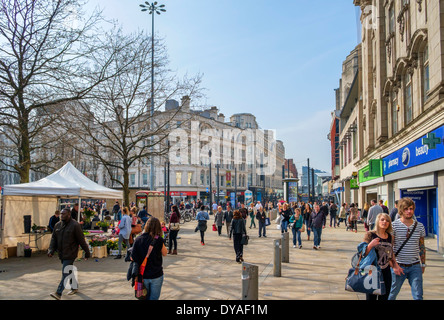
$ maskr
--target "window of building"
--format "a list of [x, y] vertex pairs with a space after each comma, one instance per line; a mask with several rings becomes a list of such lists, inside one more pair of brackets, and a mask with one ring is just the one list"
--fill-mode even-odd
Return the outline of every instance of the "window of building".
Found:
[[428, 92], [430, 89], [430, 82], [429, 63], [429, 54], [428, 47], [427, 45], [424, 51], [423, 74], [423, 85], [424, 103], [428, 98]]
[[391, 114], [392, 132], [392, 136], [395, 135], [398, 131], [398, 108], [397, 93], [393, 91], [392, 90], [391, 97]]
[[194, 172], [188, 172], [187, 177], [187, 181], [188, 185], [192, 185], [193, 173]]
[[396, 23], [395, 12], [394, 8], [394, 4], [393, 3], [390, 7], [389, 12], [389, 34], [395, 33]]
[[182, 183], [182, 172], [176, 172], [176, 185], [181, 185]]
[[142, 183], [144, 186], [148, 185], [148, 175], [146, 171], [143, 171], [142, 176]]
[[411, 77], [409, 73], [406, 73], [405, 78], [405, 123], [408, 124], [413, 120], [413, 116], [412, 93], [412, 84]]
[[135, 176], [137, 175], [133, 174], [130, 174], [130, 186], [135, 186]]
[[205, 171], [203, 170], [201, 170], [200, 179], [200, 184], [203, 185], [205, 184]]

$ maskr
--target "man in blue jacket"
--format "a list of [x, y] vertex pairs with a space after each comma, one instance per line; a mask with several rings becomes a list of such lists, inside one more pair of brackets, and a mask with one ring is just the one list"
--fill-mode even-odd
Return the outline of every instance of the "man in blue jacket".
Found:
[[320, 207], [319, 204], [315, 203], [313, 212], [310, 215], [308, 225], [310, 231], [311, 229], [314, 233], [314, 242], [313, 249], [317, 250], [321, 248], [320, 247], [322, 231], [324, 225], [324, 221], [326, 218], [326, 214], [324, 211], [320, 211]]

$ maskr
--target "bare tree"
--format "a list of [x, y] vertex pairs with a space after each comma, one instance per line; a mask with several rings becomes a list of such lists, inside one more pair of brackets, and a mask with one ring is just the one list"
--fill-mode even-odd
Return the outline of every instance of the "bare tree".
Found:
[[[64, 112], [63, 108], [67, 102], [80, 100], [86, 98], [93, 88], [113, 75], [107, 71], [114, 54], [99, 36], [103, 33], [97, 28], [102, 20], [101, 13], [96, 11], [86, 18], [82, 10], [85, 0], [0, 0], [0, 129], [8, 141], [8, 146], [14, 148], [12, 165], [3, 163], [9, 171], [19, 173], [21, 182], [29, 182], [30, 170], [38, 171], [41, 165], [48, 166], [56, 159], [57, 154], [53, 152], [51, 159], [45, 156], [43, 161], [39, 161], [38, 153], [45, 152], [44, 148], [53, 148], [60, 143], [60, 133], [64, 133], [64, 127], [55, 128], [51, 126]], [[0, 159], [5, 156], [0, 153]]]
[[[154, 69], [155, 73], [155, 101], [154, 114], [151, 116], [151, 67], [151, 38], [142, 32], [125, 35], [118, 29], [114, 34], [108, 34], [106, 41], [109, 45], [110, 52], [117, 52], [113, 57], [108, 71], [116, 76], [110, 76], [91, 91], [91, 98], [72, 105], [72, 116], [80, 110], [85, 120], [75, 124], [70, 130], [70, 134], [81, 142], [72, 147], [92, 159], [97, 159], [113, 183], [122, 186], [125, 204], [129, 204], [129, 168], [151, 157], [155, 157], [165, 154], [167, 150], [164, 142], [168, 135], [171, 123], [182, 109], [181, 106], [169, 112], [161, 111], [161, 107], [170, 99], [177, 96], [200, 97], [201, 76], [185, 77], [179, 80], [175, 74], [168, 69], [168, 61], [165, 47], [162, 40], [156, 40]], [[123, 41], [127, 43], [124, 48], [119, 50]], [[121, 175], [123, 180], [117, 177]]]

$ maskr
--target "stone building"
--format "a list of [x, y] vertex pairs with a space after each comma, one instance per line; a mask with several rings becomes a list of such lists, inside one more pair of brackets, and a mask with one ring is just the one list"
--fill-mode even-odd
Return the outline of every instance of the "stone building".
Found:
[[373, 199], [382, 199], [390, 208], [394, 208], [394, 202], [402, 197], [412, 197], [416, 203], [416, 217], [425, 225], [427, 234], [437, 236], [439, 252], [443, 252], [444, 244], [443, 232], [444, 228], [444, 58], [444, 22], [442, 15], [444, 8], [444, 0], [354, 0], [354, 4], [361, 7], [362, 44], [360, 64], [362, 87], [362, 102], [362, 114], [358, 114], [356, 124], [358, 128], [359, 141], [362, 152], [353, 163], [358, 170], [359, 192], [358, 198], [360, 205]]

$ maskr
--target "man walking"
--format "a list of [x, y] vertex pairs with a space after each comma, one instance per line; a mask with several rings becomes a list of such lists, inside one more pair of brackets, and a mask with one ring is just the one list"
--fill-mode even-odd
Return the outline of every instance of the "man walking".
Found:
[[405, 280], [408, 279], [411, 289], [412, 295], [414, 300], [423, 300], [423, 275], [426, 265], [426, 251], [424, 242], [425, 234], [425, 229], [423, 224], [414, 219], [415, 203], [411, 198], [402, 198], [399, 202], [399, 212], [400, 218], [392, 222], [394, 242], [394, 251], [396, 260], [402, 271], [398, 276], [392, 269], [392, 288], [389, 296], [389, 300], [395, 300]]
[[259, 226], [259, 237], [264, 236], [262, 237], [266, 237], [266, 214], [263, 207], [261, 206], [260, 206], [256, 214], [256, 219], [258, 220]]
[[374, 229], [375, 225], [376, 218], [379, 213], [383, 213], [383, 208], [377, 204], [377, 200], [373, 199], [372, 201], [371, 199], [371, 206], [368, 213], [367, 223], [370, 231]]
[[227, 210], [225, 211], [223, 219], [225, 222], [227, 232], [227, 236], [231, 239], [230, 234], [231, 227], [231, 223], [233, 218], [233, 211], [231, 207], [231, 202], [228, 202], [227, 205]]
[[309, 229], [313, 230], [314, 234], [314, 242], [313, 249], [317, 250], [320, 249], [321, 238], [324, 221], [326, 218], [325, 212], [321, 211], [320, 208], [319, 204], [315, 203], [313, 212], [310, 214], [309, 221], [308, 225], [310, 226]]
[[[60, 300], [67, 281], [67, 277], [71, 274], [75, 275], [73, 264], [78, 254], [79, 244], [85, 253], [85, 259], [90, 258], [90, 252], [84, 237], [82, 229], [78, 222], [71, 218], [71, 213], [69, 209], [66, 208], [61, 211], [61, 220], [55, 225], [47, 255], [50, 257], [57, 251], [62, 264], [62, 277], [56, 292], [49, 294], [55, 299]], [[78, 291], [78, 283], [76, 278], [71, 278], [71, 291], [68, 292], [68, 296], [74, 294]]]

